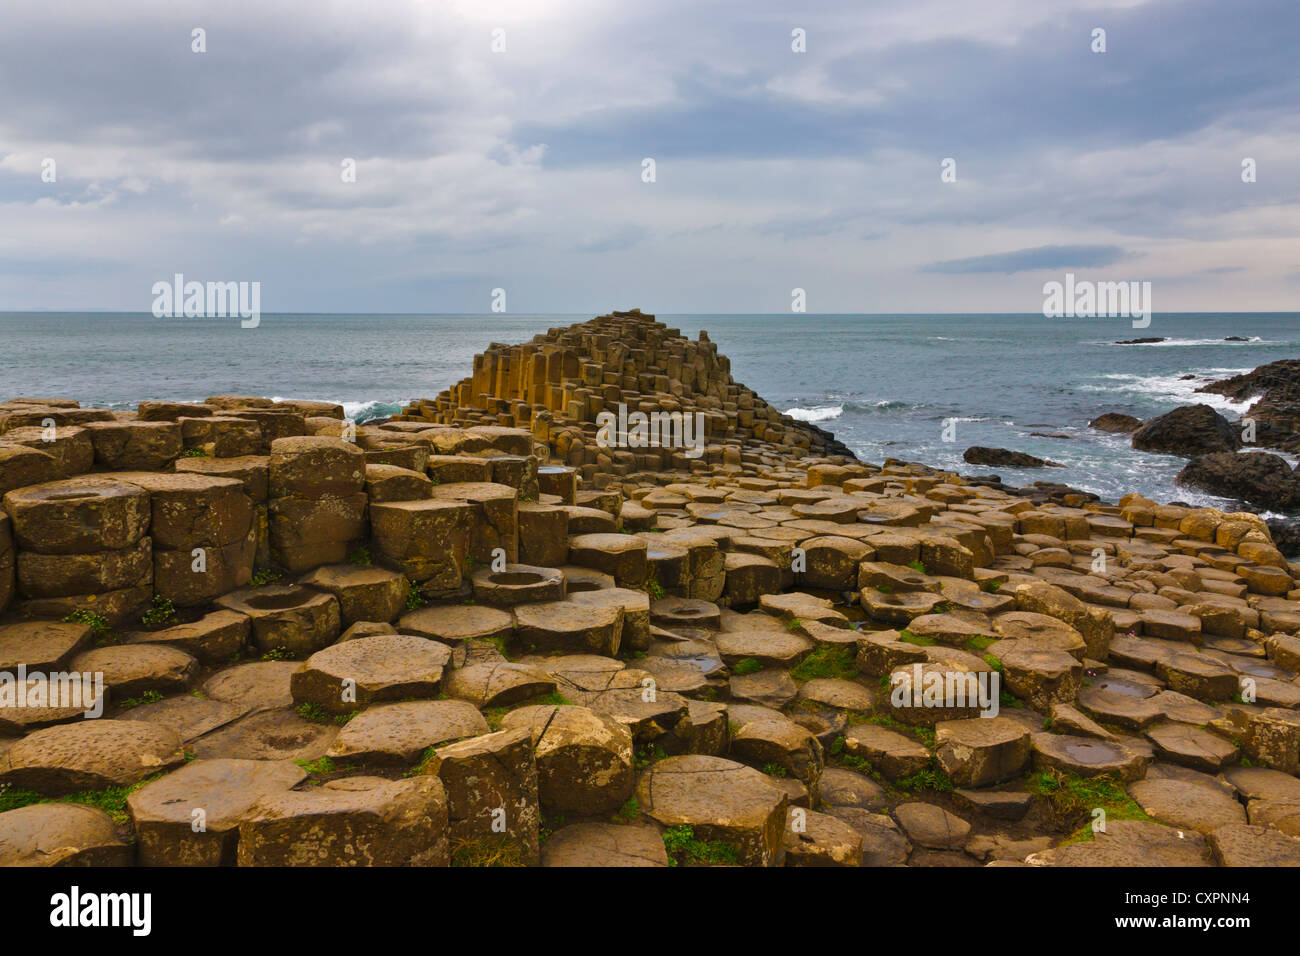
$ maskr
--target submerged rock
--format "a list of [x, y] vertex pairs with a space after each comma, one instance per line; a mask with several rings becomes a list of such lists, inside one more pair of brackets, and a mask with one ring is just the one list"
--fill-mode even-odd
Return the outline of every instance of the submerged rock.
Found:
[[1013, 467], [1064, 467], [1058, 463], [1020, 452], [982, 446], [972, 446], [965, 451], [962, 458], [967, 462], [973, 464]]
[[1103, 414], [1089, 422], [1089, 427], [1108, 432], [1117, 433], [1130, 433], [1142, 426], [1142, 420], [1130, 415], [1112, 412]]

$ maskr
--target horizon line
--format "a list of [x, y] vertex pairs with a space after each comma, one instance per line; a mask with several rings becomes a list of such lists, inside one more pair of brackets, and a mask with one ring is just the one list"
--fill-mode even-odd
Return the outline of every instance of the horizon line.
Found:
[[[641, 314], [656, 317], [812, 317], [819, 316], [842, 317], [940, 316], [949, 317], [972, 316], [1029, 316], [1043, 318], [1041, 311], [1034, 312], [972, 311], [944, 312], [824, 312], [789, 313], [767, 311], [763, 312], [645, 312]], [[385, 311], [369, 312], [347, 310], [343, 311], [262, 311], [261, 316], [349, 316], [512, 317], [548, 316], [565, 317], [591, 314], [595, 317], [612, 314], [608, 312], [591, 313], [582, 311], [560, 312], [435, 312]], [[41, 314], [56, 315], [87, 314], [153, 316], [149, 310], [131, 310], [84, 308], [64, 309], [38, 308], [34, 309], [0, 309], [0, 316]], [[1201, 310], [1152, 312], [1152, 316], [1227, 315], [1300, 315], [1300, 310], [1234, 310], [1228, 311]], [[212, 316], [164, 316], [158, 318], [204, 320]], [[1117, 317], [1100, 315], [1073, 317], [1087, 319], [1109, 319]]]

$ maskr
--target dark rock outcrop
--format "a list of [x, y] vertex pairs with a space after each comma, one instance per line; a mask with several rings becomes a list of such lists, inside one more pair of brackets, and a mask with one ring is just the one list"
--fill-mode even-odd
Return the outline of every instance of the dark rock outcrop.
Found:
[[972, 446], [965, 451], [963, 458], [966, 462], [973, 464], [1014, 467], [1063, 467], [1058, 463], [1036, 457], [1025, 453], [1012, 451], [1005, 449], [980, 446]]
[[1238, 432], [1225, 418], [1208, 405], [1200, 404], [1192, 406], [1184, 406], [1149, 420], [1133, 433], [1132, 447], [1139, 450], [1173, 454], [1191, 458], [1214, 453], [1235, 451], [1242, 445]]
[[1221, 452], [1196, 457], [1177, 475], [1177, 484], [1192, 486], [1225, 497], [1236, 498], [1261, 508], [1284, 511], [1300, 508], [1300, 478], [1287, 462], [1278, 456], [1261, 452]]
[[1266, 523], [1276, 546], [1285, 557], [1294, 558], [1300, 555], [1300, 519], [1269, 518]]
[[1300, 359], [1287, 359], [1266, 364], [1244, 374], [1213, 382], [1201, 387], [1198, 391], [1225, 396], [1236, 401], [1254, 400], [1245, 415], [1257, 422], [1257, 442], [1262, 445], [1293, 451], [1300, 450]]
[[1103, 414], [1089, 422], [1089, 427], [1112, 433], [1130, 433], [1142, 426], [1142, 420], [1133, 416], [1112, 412]]

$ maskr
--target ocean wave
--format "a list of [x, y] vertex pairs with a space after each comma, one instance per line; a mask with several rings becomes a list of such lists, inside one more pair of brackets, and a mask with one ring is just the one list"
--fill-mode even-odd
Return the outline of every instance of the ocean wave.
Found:
[[[1235, 401], [1225, 396], [1207, 392], [1197, 392], [1198, 388], [1223, 376], [1218, 372], [1208, 375], [1203, 372], [1194, 372], [1181, 374], [1144, 376], [1133, 374], [1113, 373], [1100, 376], [1117, 384], [1111, 385], [1084, 385], [1080, 388], [1087, 391], [1122, 392], [1139, 395], [1159, 401], [1183, 404], [1205, 404], [1222, 411], [1244, 414], [1257, 396], [1253, 396], [1244, 401]], [[1235, 375], [1240, 373], [1232, 370], [1223, 370]]]
[[784, 413], [799, 421], [811, 423], [829, 420], [840, 417], [844, 411], [844, 404], [820, 406], [810, 408], [792, 407]]
[[[318, 399], [324, 401], [329, 401], [342, 406], [345, 418], [357, 424], [361, 424], [378, 419], [382, 419], [400, 413], [409, 400], [390, 401], [380, 400], [358, 401], [335, 401], [331, 399]], [[271, 400], [277, 402], [287, 400], [279, 396], [273, 396]]]
[[1227, 345], [1249, 345], [1253, 344], [1276, 345], [1290, 344], [1269, 340], [1265, 340], [1259, 336], [1242, 337], [1247, 341], [1229, 341], [1226, 337], [1193, 339], [1189, 338], [1169, 338], [1156, 342], [1105, 342], [1097, 344], [1131, 347], [1181, 347]]
[[345, 417], [359, 424], [401, 413], [403, 406], [408, 403], [404, 401], [388, 402], [378, 400], [360, 402], [342, 402]]

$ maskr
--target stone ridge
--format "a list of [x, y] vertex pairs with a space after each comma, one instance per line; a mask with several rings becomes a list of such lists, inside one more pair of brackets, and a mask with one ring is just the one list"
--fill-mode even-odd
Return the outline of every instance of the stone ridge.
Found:
[[[704, 472], [719, 464], [739, 473], [742, 463], [773, 466], [785, 459], [832, 457], [855, 463], [857, 457], [827, 431], [784, 415], [730, 375], [730, 362], [703, 330], [694, 342], [639, 309], [617, 311], [565, 328], [553, 328], [522, 345], [493, 344], [474, 359], [473, 374], [434, 398], [412, 402], [397, 419], [463, 426], [491, 424], [527, 428], [565, 464], [579, 469], [584, 480], [602, 488], [613, 476], [674, 470]], [[616, 413], [621, 402], [630, 412], [702, 414], [708, 445], [705, 454], [692, 460], [679, 448], [609, 449], [597, 443], [597, 416], [604, 412]]]

